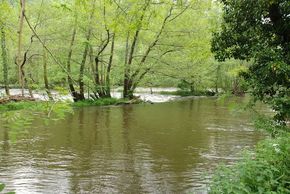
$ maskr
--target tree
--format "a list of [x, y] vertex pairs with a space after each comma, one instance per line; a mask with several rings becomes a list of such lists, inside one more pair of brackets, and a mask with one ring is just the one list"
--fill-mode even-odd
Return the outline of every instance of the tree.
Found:
[[[20, 73], [17, 82], [17, 68], [9, 68], [9, 84], [13, 85], [19, 81], [22, 89], [28, 88], [32, 97], [32, 88], [47, 92], [47, 96], [51, 96], [50, 90], [69, 91], [74, 101], [83, 100], [88, 96], [94, 99], [111, 97], [111, 88], [118, 86], [124, 87], [124, 97], [132, 98], [136, 86], [144, 86], [148, 83], [152, 86], [176, 86], [180, 80], [185, 80], [192, 85], [192, 90], [213, 87], [213, 77], [216, 77], [215, 68], [215, 62], [210, 52], [211, 25], [215, 23], [215, 19], [219, 12], [211, 10], [215, 2], [210, 0], [198, 1], [194, 0], [190, 1], [183, 0], [179, 1], [166, 0], [162, 1], [144, 0], [140, 1], [134, 0], [86, 0], [62, 1], [48, 0], [10, 1], [6, 0], [11, 8], [10, 14], [0, 15], [0, 19], [6, 17], [4, 28], [6, 39], [7, 62], [14, 61], [8, 53], [17, 53], [15, 60]], [[1, 76], [0, 82], [4, 84], [4, 76]], [[1, 60], [1, 69], [5, 67]], [[165, 74], [172, 75], [165, 78]]]
[[290, 2], [287, 0], [259, 0], [255, 1], [249, 0], [240, 1], [230, 0], [222, 0], [223, 6], [223, 19], [220, 31], [215, 32], [212, 42], [212, 50], [215, 54], [216, 58], [220, 60], [224, 60], [228, 58], [232, 58], [251, 61], [251, 65], [248, 71], [240, 74], [247, 80], [250, 90], [255, 100], [260, 100], [270, 105], [277, 113], [274, 118], [281, 121], [289, 119], [290, 109], [290, 100], [289, 96], [290, 92], [289, 88], [290, 84], [290, 30]]
[[26, 54], [24, 54], [23, 60], [22, 57], [22, 49], [23, 29], [24, 21], [25, 9], [25, 5], [26, 1], [24, 0], [20, 0], [20, 6], [19, 21], [18, 38], [18, 48], [15, 62], [18, 67], [18, 76], [19, 84], [21, 88], [21, 93], [23, 97], [24, 95], [24, 80], [23, 69], [26, 59]]
[[[165, 34], [166, 28], [182, 15], [191, 6], [191, 2], [183, 3], [183, 1], [176, 2], [166, 1], [155, 3], [149, 0], [145, 0], [133, 7], [132, 14], [128, 14], [127, 19], [130, 24], [127, 33], [125, 51], [124, 79], [123, 84], [123, 98], [132, 98], [134, 91], [143, 79], [153, 68], [156, 63], [155, 60], [150, 60], [151, 56], [154, 54], [156, 58], [160, 58], [173, 51], [171, 47], [167, 50], [160, 51], [164, 45], [160, 44]], [[150, 23], [150, 20], [154, 20], [155, 22]]]
[[[7, 46], [6, 41], [7, 43], [6, 36], [5, 22], [7, 19], [8, 18], [4, 16], [0, 16], [0, 32], [1, 48], [1, 52], [3, 67], [4, 86], [6, 95], [9, 96], [10, 94], [9, 90], [8, 69], [8, 61], [7, 50]], [[1, 3], [0, 7], [0, 11], [6, 15], [10, 9], [9, 4], [8, 6], [7, 2], [2, 0], [0, 3]]]

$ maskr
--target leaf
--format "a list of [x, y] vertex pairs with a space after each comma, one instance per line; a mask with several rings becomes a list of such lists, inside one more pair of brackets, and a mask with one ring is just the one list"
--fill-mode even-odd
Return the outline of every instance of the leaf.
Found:
[[5, 186], [5, 184], [0, 184], [0, 192], [2, 192], [4, 190]]

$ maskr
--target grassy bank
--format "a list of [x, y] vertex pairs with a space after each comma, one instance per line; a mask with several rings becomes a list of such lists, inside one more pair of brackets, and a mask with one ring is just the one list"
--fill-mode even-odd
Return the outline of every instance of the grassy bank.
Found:
[[145, 102], [139, 99], [135, 99], [131, 100], [126, 99], [108, 98], [102, 98], [104, 99], [90, 100], [86, 100], [72, 103], [71, 105], [74, 107], [79, 107], [96, 106], [102, 106], [117, 105], [134, 104], [138, 104], [143, 103]]
[[269, 138], [260, 142], [257, 146], [254, 153], [247, 151], [243, 154], [243, 159], [234, 166], [230, 167], [221, 166], [216, 172], [209, 187], [210, 189], [209, 193], [213, 194], [230, 193], [249, 194], [256, 193], [283, 194], [290, 193], [290, 138], [289, 127], [279, 127], [272, 125], [268, 125], [266, 130], [273, 129]]
[[5, 104], [1, 104], [0, 107], [0, 111], [13, 111], [22, 110], [24, 109], [33, 111], [44, 110], [48, 107], [55, 105], [63, 104], [68, 105], [72, 107], [77, 107], [98, 106], [103, 106], [116, 105], [131, 104], [135, 104], [144, 103], [144, 101], [137, 99], [130, 100], [126, 99], [106, 98], [102, 99], [92, 100], [87, 100], [75, 102], [60, 102], [62, 101], [57, 102], [51, 101], [53, 102], [47, 101], [28, 101], [14, 102], [10, 102]]

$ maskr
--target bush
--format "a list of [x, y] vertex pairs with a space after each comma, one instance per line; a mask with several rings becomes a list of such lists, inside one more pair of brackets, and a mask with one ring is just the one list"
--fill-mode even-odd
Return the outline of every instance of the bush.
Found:
[[116, 105], [124, 103], [125, 100], [124, 99], [108, 98], [101, 98], [103, 99], [91, 100], [85, 100], [76, 102], [72, 104], [74, 107], [78, 107], [95, 106], [101, 106]]
[[259, 143], [255, 151], [255, 154], [248, 152], [245, 153], [243, 158], [240, 162], [233, 166], [228, 168], [223, 166], [218, 169], [213, 177], [212, 182], [210, 185], [209, 193], [213, 194], [230, 193], [239, 193], [243, 194], [254, 193], [279, 193], [283, 194], [290, 193], [290, 132], [282, 132], [275, 138], [270, 138]]

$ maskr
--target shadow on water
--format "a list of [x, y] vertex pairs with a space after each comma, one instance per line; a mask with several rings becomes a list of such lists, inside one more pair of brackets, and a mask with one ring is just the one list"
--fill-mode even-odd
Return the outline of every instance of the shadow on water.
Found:
[[32, 128], [24, 135], [19, 137], [13, 144], [10, 140], [10, 131], [0, 126], [0, 180], [6, 183], [8, 189], [20, 193], [134, 193], [185, 193], [192, 192], [198, 189], [204, 189], [209, 176], [218, 163], [222, 162], [230, 165], [237, 160], [242, 149], [251, 148], [264, 136], [253, 130], [249, 113], [232, 114], [224, 103], [218, 103], [214, 98], [203, 98], [198, 99], [151, 105], [132, 105], [117, 107], [94, 107], [80, 108], [72, 115], [68, 115], [66, 120], [51, 122], [48, 126], [44, 126], [42, 121], [35, 121]]

